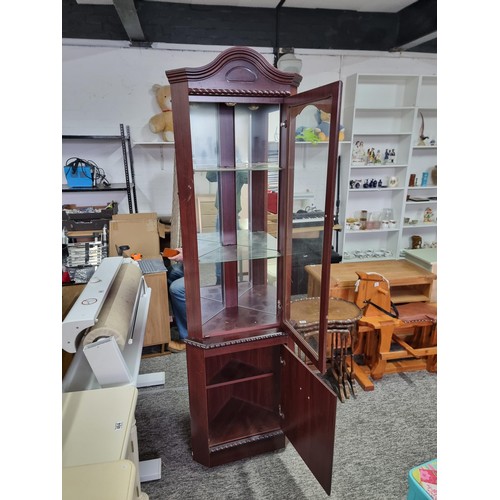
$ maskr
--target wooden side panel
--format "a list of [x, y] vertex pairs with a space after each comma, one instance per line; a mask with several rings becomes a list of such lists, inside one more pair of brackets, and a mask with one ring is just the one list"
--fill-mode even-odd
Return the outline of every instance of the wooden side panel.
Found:
[[208, 430], [209, 426], [208, 421], [208, 404], [206, 386], [205, 363], [204, 354], [204, 350], [187, 344], [186, 349], [186, 356], [188, 376], [189, 392], [189, 402], [191, 421], [191, 443], [193, 459], [202, 464], [208, 467], [210, 466]]
[[167, 278], [165, 272], [144, 275], [146, 283], [151, 289], [151, 300], [148, 315], [146, 330], [143, 345], [146, 346], [166, 344], [171, 341], [170, 332], [169, 307], [168, 297]]
[[[78, 297], [86, 286], [85, 284], [77, 284], [73, 285], [62, 286], [62, 321], [64, 319], [71, 309], [76, 301]], [[62, 377], [63, 379], [73, 359], [74, 354], [69, 353], [61, 349], [62, 355]]]
[[287, 348], [283, 345], [282, 350], [283, 367], [282, 372], [282, 403], [283, 423], [282, 427], [285, 434], [328, 495], [331, 491], [337, 397], [325, 383], [312, 373], [310, 369]]

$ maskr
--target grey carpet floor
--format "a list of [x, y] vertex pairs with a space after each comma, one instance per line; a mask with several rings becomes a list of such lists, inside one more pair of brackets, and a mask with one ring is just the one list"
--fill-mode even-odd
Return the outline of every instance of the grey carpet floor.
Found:
[[338, 402], [332, 483], [332, 495], [328, 497], [290, 443], [283, 450], [208, 469], [192, 460], [190, 449], [190, 430], [186, 360], [185, 352], [141, 360], [141, 373], [165, 371], [166, 379], [165, 386], [140, 389], [136, 411], [140, 457], [143, 460], [160, 457], [162, 462], [162, 479], [142, 483], [142, 488], [149, 496], [150, 500], [192, 500], [216, 498], [220, 500], [306, 499], [361, 500], [402, 500], [406, 498], [408, 487], [407, 474], [412, 467], [437, 457], [437, 376], [426, 371], [388, 375], [375, 383], [375, 391], [365, 392], [357, 386], [358, 397], [344, 403]]

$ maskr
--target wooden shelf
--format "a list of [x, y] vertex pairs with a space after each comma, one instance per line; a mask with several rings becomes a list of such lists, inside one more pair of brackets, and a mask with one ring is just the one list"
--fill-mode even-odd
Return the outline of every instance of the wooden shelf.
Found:
[[247, 437], [259, 435], [280, 429], [280, 419], [276, 412], [273, 411], [232, 396], [210, 423], [211, 431], [209, 441], [209, 446], [215, 446], [237, 440], [241, 440]]
[[272, 376], [274, 373], [263, 370], [254, 365], [234, 359], [230, 359], [228, 363], [210, 380], [208, 384], [209, 388], [217, 387], [233, 383], [260, 378]]
[[391, 290], [391, 296], [392, 300], [395, 304], [399, 304], [413, 302], [428, 302], [430, 299], [429, 295], [422, 294], [417, 291], [415, 291], [404, 289], [406, 290]]

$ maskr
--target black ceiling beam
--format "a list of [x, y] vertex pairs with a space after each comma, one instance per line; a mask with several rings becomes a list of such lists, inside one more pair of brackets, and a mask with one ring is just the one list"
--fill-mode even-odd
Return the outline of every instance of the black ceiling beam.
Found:
[[141, 25], [135, 5], [134, 0], [113, 0], [113, 4], [119, 16], [125, 30], [132, 44], [150, 45], [146, 40]]
[[398, 12], [399, 24], [398, 35], [395, 46], [391, 48], [393, 52], [405, 50], [414, 50], [424, 45], [430, 46], [432, 43], [436, 44], [437, 34], [437, 0], [419, 0]]
[[[144, 36], [150, 42], [205, 45], [274, 47], [276, 43], [276, 9], [253, 8], [171, 3], [136, 0], [137, 13]], [[280, 9], [279, 36], [280, 46], [297, 48], [370, 51], [389, 51], [402, 43], [401, 35], [405, 29], [411, 30], [413, 41], [416, 28], [411, 26], [411, 15], [392, 13], [374, 13], [340, 10], [285, 8], [286, 2]], [[131, 40], [113, 6], [99, 5], [78, 5], [75, 0], [62, 0], [63, 38], [121, 40]], [[435, 44], [417, 46], [418, 51], [436, 53]], [[419, 13], [418, 24], [424, 23]]]

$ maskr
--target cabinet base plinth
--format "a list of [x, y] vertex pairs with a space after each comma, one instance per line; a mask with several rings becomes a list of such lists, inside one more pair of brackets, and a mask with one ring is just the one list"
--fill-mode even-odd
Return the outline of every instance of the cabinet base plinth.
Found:
[[237, 445], [210, 447], [209, 454], [208, 463], [205, 463], [197, 458], [196, 454], [193, 454], [193, 459], [198, 462], [208, 467], [212, 467], [233, 462], [239, 460], [257, 455], [274, 451], [285, 448], [286, 441], [285, 434], [281, 431], [277, 431], [258, 437], [239, 441]]

